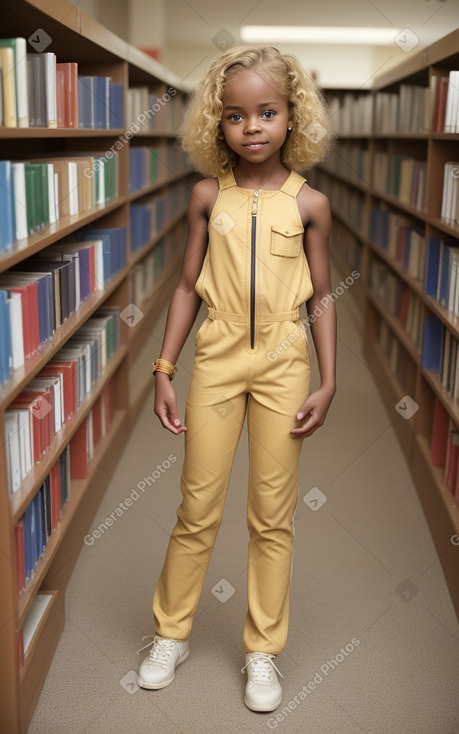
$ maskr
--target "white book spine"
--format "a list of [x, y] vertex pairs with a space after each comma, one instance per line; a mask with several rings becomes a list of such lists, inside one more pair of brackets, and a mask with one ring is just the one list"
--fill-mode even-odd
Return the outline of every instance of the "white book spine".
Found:
[[17, 109], [18, 127], [29, 127], [28, 96], [27, 49], [26, 39], [20, 37], [16, 39], [16, 57], [15, 61]]
[[19, 443], [18, 415], [17, 411], [5, 411], [5, 429], [7, 448], [8, 480], [9, 488], [11, 494], [17, 491], [21, 484], [20, 448]]
[[68, 161], [69, 185], [69, 211], [70, 215], [74, 215], [79, 213], [78, 192], [78, 177], [77, 162]]
[[57, 128], [57, 106], [56, 83], [56, 55], [53, 53], [46, 53], [45, 57], [46, 59], [45, 67], [46, 71], [46, 85], [47, 107], [47, 122], [49, 128]]
[[12, 368], [16, 369], [24, 364], [25, 359], [24, 354], [23, 329], [22, 314], [22, 297], [21, 293], [11, 293], [9, 300], [10, 327], [12, 338]]
[[15, 239], [19, 241], [25, 239], [28, 235], [27, 223], [26, 200], [25, 173], [25, 163], [21, 162], [13, 162], [11, 166], [12, 168], [14, 199], [15, 220], [16, 224]]
[[47, 164], [48, 190], [48, 197], [49, 219], [49, 223], [55, 223], [57, 219], [55, 202], [56, 200], [54, 188], [55, 186], [55, 181], [54, 166], [51, 162]]

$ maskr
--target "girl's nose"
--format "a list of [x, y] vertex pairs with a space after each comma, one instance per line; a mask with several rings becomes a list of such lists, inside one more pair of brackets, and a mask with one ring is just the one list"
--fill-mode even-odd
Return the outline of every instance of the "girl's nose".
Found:
[[256, 132], [260, 130], [260, 123], [259, 118], [255, 116], [256, 117], [251, 117], [247, 118], [245, 129], [245, 132], [250, 133]]

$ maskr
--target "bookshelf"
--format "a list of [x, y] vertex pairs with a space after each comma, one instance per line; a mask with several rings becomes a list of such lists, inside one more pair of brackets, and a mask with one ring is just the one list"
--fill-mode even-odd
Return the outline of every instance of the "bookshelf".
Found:
[[[333, 214], [332, 254], [343, 276], [357, 268], [362, 275], [350, 289], [364, 311], [363, 336], [365, 354], [408, 463], [458, 618], [459, 614], [459, 499], [456, 444], [459, 428], [459, 362], [456, 355], [459, 336], [455, 260], [459, 245], [459, 221], [442, 218], [445, 189], [445, 164], [459, 160], [459, 132], [445, 132], [439, 109], [444, 109], [450, 71], [459, 70], [459, 29], [427, 48], [409, 55], [404, 63], [376, 78], [371, 90], [327, 91], [337, 134], [337, 144], [329, 159], [308, 175], [311, 184], [329, 195]], [[443, 93], [439, 90], [442, 75], [446, 79]]]
[[[195, 177], [176, 144], [176, 134], [188, 88], [163, 66], [89, 18], [67, 0], [19, 0], [3, 7], [1, 38], [26, 38], [28, 54], [44, 51], [55, 53], [57, 63], [78, 63], [78, 75], [109, 77], [123, 95], [117, 125], [101, 129], [88, 127], [0, 127], [0, 161], [73, 160], [81, 173], [81, 159], [89, 159], [95, 173], [95, 156], [103, 156], [105, 194], [109, 184], [109, 160], [113, 162], [114, 189], [106, 199], [73, 213], [56, 212], [60, 216], [13, 242], [12, 246], [0, 252], [0, 279], [25, 268], [30, 259], [54, 260], [65, 247], [81, 263], [83, 256], [71, 245], [90, 229], [101, 247], [83, 244], [96, 266], [92, 291], [71, 311], [21, 364], [0, 385], [0, 575], [3, 597], [0, 622], [2, 731], [25, 734], [65, 622], [65, 590], [84, 540], [137, 414], [152, 388], [149, 338], [157, 316], [170, 297], [177, 280], [184, 243], [187, 197]], [[5, 424], [14, 404], [60, 359], [71, 349], [91, 355], [91, 359], [80, 360], [78, 390], [84, 382], [87, 391], [79, 396], [72, 413], [66, 414], [68, 380], [61, 379], [63, 419], [59, 425], [48, 422], [53, 434], [39, 461], [34, 462], [13, 492], [8, 468], [11, 443]], [[19, 590], [21, 561], [16, 530], [34, 504], [45, 516], [38, 515], [44, 545], [23, 589]], [[102, 246], [93, 231], [109, 232], [110, 254], [102, 256]], [[61, 495], [46, 494], [45, 484], [58, 474]], [[46, 48], [34, 48], [32, 38], [43, 44], [44, 32], [50, 38]], [[99, 359], [97, 376], [92, 373], [94, 354]], [[86, 185], [78, 172], [78, 186]], [[114, 230], [120, 235], [115, 249]], [[68, 297], [61, 292], [60, 306]], [[89, 369], [92, 380], [87, 388]]]

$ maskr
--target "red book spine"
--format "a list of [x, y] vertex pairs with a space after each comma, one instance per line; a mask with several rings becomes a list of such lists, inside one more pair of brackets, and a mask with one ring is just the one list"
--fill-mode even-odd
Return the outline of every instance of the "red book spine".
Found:
[[70, 475], [72, 480], [79, 479], [85, 479], [88, 475], [88, 464], [87, 441], [87, 417], [85, 419], [75, 434], [70, 442]]
[[445, 119], [446, 111], [446, 105], [448, 89], [449, 81], [449, 77], [441, 77], [439, 81], [439, 94], [437, 114], [437, 122], [435, 132], [444, 132]]
[[50, 360], [42, 369], [39, 373], [45, 375], [54, 374], [52, 375], [63, 374], [64, 409], [64, 422], [68, 421], [75, 412], [76, 408], [76, 370], [74, 361], [66, 361]]
[[91, 245], [89, 249], [90, 249], [90, 292], [93, 293], [96, 288], [96, 249], [95, 245]]
[[58, 128], [68, 128], [68, 107], [66, 104], [65, 81], [64, 72], [57, 67], [61, 66], [57, 63], [56, 68], [56, 103], [57, 125]]
[[68, 128], [79, 128], [79, 112], [78, 89], [78, 64], [75, 62], [68, 62], [68, 93], [69, 107]]
[[434, 412], [433, 421], [431, 441], [431, 457], [433, 466], [441, 467], [445, 466], [448, 439], [449, 417], [448, 413], [439, 399], [435, 398]]
[[450, 444], [449, 453], [449, 463], [446, 478], [446, 483], [450, 491], [454, 494], [456, 485], [457, 473], [457, 468], [459, 457], [459, 431], [452, 431], [449, 440]]

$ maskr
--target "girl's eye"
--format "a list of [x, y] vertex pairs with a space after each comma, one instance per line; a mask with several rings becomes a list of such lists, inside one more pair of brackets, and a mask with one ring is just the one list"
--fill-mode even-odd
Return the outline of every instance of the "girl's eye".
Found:
[[275, 114], [274, 112], [270, 110], [266, 110], [263, 114], [262, 116], [266, 119], [272, 119], [272, 116], [273, 118]]
[[231, 121], [237, 122], [241, 119], [242, 119], [241, 115], [239, 115], [235, 113], [234, 113], [230, 115], [228, 119]]

